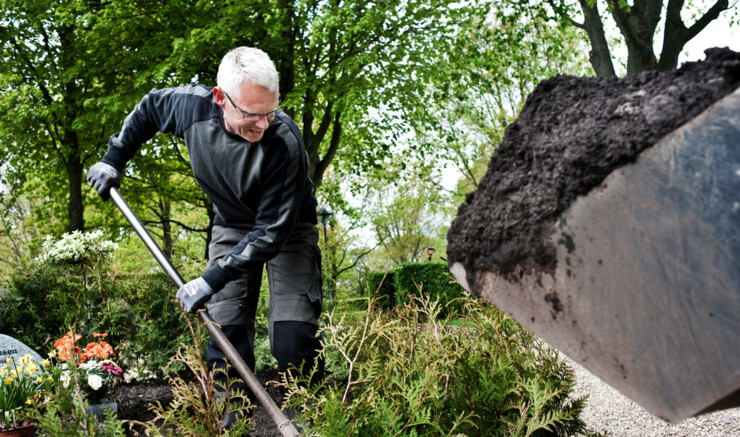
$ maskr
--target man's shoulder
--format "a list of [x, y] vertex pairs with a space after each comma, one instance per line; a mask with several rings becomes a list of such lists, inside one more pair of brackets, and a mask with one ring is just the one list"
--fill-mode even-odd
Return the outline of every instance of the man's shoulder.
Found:
[[283, 112], [279, 112], [276, 117], [270, 130], [273, 130], [273, 135], [285, 142], [287, 146], [291, 148], [295, 147], [304, 148], [303, 138], [299, 128], [292, 118]]
[[166, 95], [175, 94], [181, 94], [192, 95], [200, 97], [208, 97], [212, 95], [213, 87], [209, 87], [201, 84], [187, 84], [178, 86], [161, 88], [155, 88], [150, 91], [150, 94]]

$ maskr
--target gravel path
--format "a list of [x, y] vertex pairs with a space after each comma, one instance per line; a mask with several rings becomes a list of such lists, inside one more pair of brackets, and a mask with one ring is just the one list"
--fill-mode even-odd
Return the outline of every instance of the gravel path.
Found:
[[591, 394], [581, 417], [589, 427], [598, 432], [608, 432], [615, 437], [659, 437], [664, 436], [687, 437], [740, 437], [740, 408], [723, 410], [692, 418], [686, 419], [678, 424], [672, 425], [646, 411], [573, 361], [566, 357], [565, 359], [575, 372], [576, 384], [573, 395]]

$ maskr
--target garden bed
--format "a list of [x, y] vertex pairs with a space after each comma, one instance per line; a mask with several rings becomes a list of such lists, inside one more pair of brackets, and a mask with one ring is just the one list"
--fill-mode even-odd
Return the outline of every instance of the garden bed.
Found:
[[[173, 399], [170, 386], [162, 382], [148, 382], [137, 384], [123, 384], [116, 387], [111, 391], [111, 397], [118, 403], [118, 418], [122, 420], [133, 420], [145, 422], [153, 419], [154, 415], [149, 408], [159, 402], [165, 405]], [[257, 406], [254, 411], [253, 420], [253, 428], [250, 433], [250, 437], [278, 437], [282, 436], [274, 422], [263, 407]], [[268, 382], [277, 381], [279, 376], [276, 370], [257, 373], [256, 376], [276, 403], [281, 405], [280, 393], [276, 386]], [[142, 435], [127, 429], [127, 436]]]

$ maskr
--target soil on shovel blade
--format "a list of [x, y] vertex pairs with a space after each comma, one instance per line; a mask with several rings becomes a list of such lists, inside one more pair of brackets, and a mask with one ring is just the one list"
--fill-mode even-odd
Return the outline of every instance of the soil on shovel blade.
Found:
[[635, 161], [639, 154], [737, 88], [740, 84], [740, 54], [727, 48], [705, 50], [705, 61], [685, 63], [677, 70], [669, 72], [646, 72], [622, 78], [605, 78], [557, 76], [541, 82], [529, 96], [517, 120], [507, 127], [503, 140], [494, 153], [476, 191], [468, 194], [448, 232], [448, 255], [450, 264], [461, 262], [465, 268], [472, 293], [479, 294], [474, 285], [475, 272], [481, 270], [496, 273], [515, 283], [522, 273], [552, 273], [556, 266], [556, 248], [550, 239], [555, 221], [575, 200], [597, 186], [613, 171]]

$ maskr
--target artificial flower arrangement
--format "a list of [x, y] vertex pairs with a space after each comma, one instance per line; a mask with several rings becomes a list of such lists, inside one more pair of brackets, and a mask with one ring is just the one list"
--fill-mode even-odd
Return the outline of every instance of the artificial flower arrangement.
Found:
[[46, 368], [50, 365], [49, 359], [38, 363], [28, 353], [16, 360], [7, 357], [4, 362], [0, 364], [0, 431], [15, 429], [29, 424], [28, 411], [42, 399], [45, 388], [45, 383], [53, 378]]
[[[81, 386], [90, 402], [99, 402], [104, 398], [107, 390], [120, 380], [123, 370], [110, 358], [115, 355], [113, 347], [103, 339], [88, 343], [83, 352], [76, 344], [82, 338], [80, 334], [75, 334], [70, 331], [63, 337], [54, 342], [57, 357], [63, 362], [76, 364]], [[72, 377], [68, 370], [62, 374], [62, 381], [64, 388], [68, 386]], [[105, 338], [108, 334], [93, 333], [94, 338]]]

